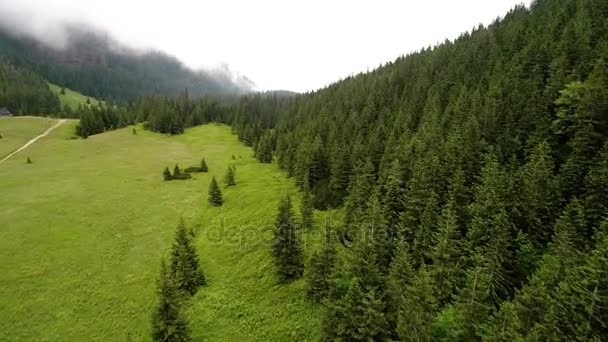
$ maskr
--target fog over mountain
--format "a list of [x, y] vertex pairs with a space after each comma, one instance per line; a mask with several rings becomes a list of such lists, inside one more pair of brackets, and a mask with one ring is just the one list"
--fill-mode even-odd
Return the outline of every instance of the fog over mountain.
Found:
[[11, 26], [9, 21], [2, 21], [0, 28], [0, 55], [14, 64], [25, 66], [39, 73], [51, 82], [80, 91], [91, 96], [119, 100], [126, 100], [148, 94], [156, 93], [166, 95], [175, 95], [187, 89], [190, 94], [195, 97], [206, 95], [233, 94], [245, 93], [253, 89], [254, 85], [247, 77], [235, 73], [225, 64], [211, 69], [203, 70], [194, 70], [186, 66], [176, 58], [158, 50], [132, 47], [119, 42], [106, 32], [88, 25], [65, 23], [48, 30], [48, 35], [38, 31], [39, 27], [33, 26], [26, 30], [24, 26]]
[[256, 82], [256, 90], [269, 90], [284, 89], [302, 92], [321, 88], [340, 79], [368, 70], [424, 47], [455, 38], [481, 23], [488, 24], [522, 1], [518, 0], [469, 0], [462, 2], [431, 0], [420, 2], [407, 2], [391, 0], [363, 1], [326, 1], [318, 0], [287, 2], [276, 0], [257, 2], [239, 0], [207, 1], [184, 0], [177, 2], [134, 0], [79, 1], [73, 0], [0, 0], [0, 20], [16, 31], [23, 31], [58, 45], [65, 44], [65, 35], [61, 26], [65, 23], [85, 23], [107, 33], [125, 45], [138, 48], [154, 48], [174, 56], [193, 69], [224, 69], [220, 66], [227, 63], [232, 71], [245, 75]]

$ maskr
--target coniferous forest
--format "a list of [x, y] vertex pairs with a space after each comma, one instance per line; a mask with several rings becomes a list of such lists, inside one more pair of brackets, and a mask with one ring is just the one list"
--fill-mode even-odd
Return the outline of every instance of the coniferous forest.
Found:
[[[302, 195], [298, 212], [287, 195], [280, 203], [270, 252], [275, 260], [276, 276], [282, 286], [303, 276], [303, 295], [321, 309], [320, 336], [322, 341], [545, 341], [605, 341], [608, 337], [608, 0], [535, 0], [529, 7], [519, 6], [487, 26], [478, 26], [454, 40], [421, 49], [369, 72], [352, 76], [317, 91], [297, 95], [271, 92], [236, 96], [191, 96], [186, 88], [175, 96], [148, 95], [78, 111], [78, 134], [83, 137], [140, 122], [150, 131], [180, 135], [187, 128], [209, 122], [229, 123], [241, 141], [252, 148], [259, 163], [275, 163], [297, 182]], [[206, 282], [200, 271], [188, 280], [172, 280], [180, 254], [188, 255], [198, 272], [198, 259], [183, 223], [179, 224], [171, 264], [163, 263], [157, 289], [161, 298], [155, 322], [155, 336], [166, 336], [163, 319], [177, 321], [177, 332], [189, 333], [171, 302], [180, 290], [192, 294]], [[313, 210], [339, 209], [344, 218], [318, 235], [323, 237], [309, 258], [304, 257], [296, 229], [323, 229], [314, 224]], [[212, 207], [226, 206], [215, 175], [205, 196]], [[238, 187], [240, 174], [230, 165], [223, 183]], [[59, 105], [40, 90], [41, 107], [59, 111]], [[18, 70], [0, 60], [0, 75], [14, 75]], [[30, 85], [43, 81], [23, 71]], [[0, 97], [10, 96], [9, 89], [0, 85]], [[15, 100], [17, 111], [30, 110], [21, 102]], [[164, 179], [172, 177], [167, 167]]]
[[608, 2], [600, 0], [538, 0], [529, 7], [518, 7], [487, 27], [478, 27], [456, 39], [403, 57], [372, 72], [351, 77], [319, 91], [285, 100], [276, 110], [243, 111], [234, 124], [242, 140], [256, 146], [257, 156], [266, 156], [269, 145], [279, 165], [298, 180], [304, 191], [311, 191], [315, 208], [343, 207], [345, 217], [307, 269], [309, 296], [322, 303], [323, 311], [322, 340], [558, 340], [604, 340], [608, 334], [608, 29]]

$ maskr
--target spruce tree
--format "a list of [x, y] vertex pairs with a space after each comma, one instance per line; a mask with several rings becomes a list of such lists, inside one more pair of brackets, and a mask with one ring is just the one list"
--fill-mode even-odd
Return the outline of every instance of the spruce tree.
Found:
[[212, 179], [209, 188], [208, 195], [208, 201], [210, 205], [215, 206], [222, 206], [223, 204], [223, 200], [221, 191], [215, 177], [212, 177]]
[[300, 278], [303, 272], [304, 267], [301, 249], [290, 197], [287, 194], [281, 201], [279, 205], [275, 228], [273, 246], [273, 255], [278, 277], [280, 281], [285, 282]]
[[387, 293], [387, 319], [391, 330], [394, 331], [396, 328], [398, 317], [405, 300], [404, 291], [412, 282], [416, 274], [413, 267], [413, 262], [407, 247], [403, 241], [400, 241], [397, 245], [395, 252], [395, 255], [390, 265], [386, 283]]
[[166, 167], [163, 172], [163, 179], [166, 181], [172, 180], [172, 176], [170, 171], [169, 171], [168, 167]]
[[153, 341], [173, 342], [190, 341], [190, 331], [181, 311], [181, 301], [178, 289], [174, 281], [171, 273], [163, 259], [161, 263], [160, 275], [157, 284], [157, 290], [158, 300], [156, 309], [153, 312], [151, 320], [152, 330], [152, 337]]
[[462, 249], [457, 218], [453, 200], [450, 200], [444, 207], [439, 222], [439, 226], [434, 234], [433, 247], [430, 254], [432, 262], [429, 267], [429, 271], [433, 279], [436, 292], [437, 299], [440, 305], [450, 302], [455, 291], [462, 283], [462, 253]]
[[313, 226], [313, 207], [312, 198], [307, 180], [308, 178], [306, 177], [301, 194], [300, 213], [301, 211], [302, 229], [311, 229]]
[[205, 285], [206, 281], [205, 277], [200, 267], [197, 254], [191, 234], [187, 230], [183, 219], [180, 219], [176, 229], [175, 238], [171, 252], [171, 270], [173, 278], [178, 289], [188, 294], [193, 295], [197, 291], [199, 287]]
[[419, 270], [416, 276], [412, 281], [411, 284], [404, 289], [404, 300], [399, 312], [397, 328], [397, 333], [401, 341], [433, 341], [432, 323], [438, 307], [436, 299], [433, 293], [435, 291], [432, 277], [424, 264]]
[[330, 278], [334, 268], [336, 256], [336, 249], [330, 227], [326, 226], [325, 236], [321, 251], [316, 251], [311, 258], [307, 273], [305, 288], [307, 297], [318, 302], [325, 298], [329, 295], [330, 285]]
[[373, 290], [365, 292], [355, 277], [352, 282], [345, 297], [341, 298], [338, 303], [331, 304], [326, 310], [322, 327], [322, 333], [321, 340], [326, 341], [382, 341], [387, 339], [388, 333], [388, 323], [384, 314], [384, 309], [385, 305], [380, 294]]
[[227, 186], [235, 186], [236, 184], [236, 178], [235, 180], [236, 174], [236, 170], [234, 165], [232, 165], [228, 167], [224, 180]]
[[205, 160], [205, 158], [202, 158], [200, 166], [200, 172], [208, 172], [208, 168], [207, 164]]
[[32, 161], [30, 157], [27, 157], [26, 162], [28, 164], [32, 164]]

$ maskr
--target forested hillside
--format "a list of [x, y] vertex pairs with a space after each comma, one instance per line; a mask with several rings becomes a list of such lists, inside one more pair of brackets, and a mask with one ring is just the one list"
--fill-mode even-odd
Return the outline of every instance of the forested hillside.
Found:
[[209, 120], [230, 122], [243, 142], [255, 146], [257, 160], [270, 163], [274, 159], [298, 181], [305, 195], [310, 191], [316, 208], [343, 207], [345, 221], [330, 233], [305, 270], [307, 296], [325, 308], [321, 334], [324, 340], [518, 340], [601, 340], [608, 336], [608, 38], [608, 2], [601, 0], [538, 0], [528, 8], [520, 6], [487, 27], [480, 26], [456, 39], [403, 57], [372, 72], [351, 77], [319, 91], [294, 97], [255, 95], [201, 110], [203, 102], [193, 102], [183, 95], [176, 99], [147, 99], [135, 106], [151, 130], [179, 134], [185, 127]]
[[326, 308], [321, 330], [324, 340], [500, 340], [510, 341], [521, 338], [559, 340], [603, 340], [608, 334], [608, 142], [608, 2], [601, 0], [538, 0], [530, 8], [518, 7], [488, 27], [479, 27], [452, 41], [405, 56], [372, 72], [352, 77], [316, 92], [300, 96], [281, 109], [277, 124], [260, 131], [262, 115], [237, 117], [235, 124], [241, 134], [253, 131], [259, 157], [269, 148], [280, 164], [305, 187], [310, 183], [317, 208], [344, 206], [345, 221], [319, 251], [307, 269], [309, 295]]
[[7, 107], [13, 112], [19, 114], [39, 114], [58, 113], [60, 109], [60, 104], [58, 99], [50, 90], [45, 80], [38, 75], [27, 68], [15, 66], [0, 57], [0, 107]]
[[89, 96], [121, 102], [150, 94], [159, 94], [169, 96], [175, 95], [187, 88], [192, 96], [227, 94], [238, 94], [250, 91], [252, 83], [244, 77], [235, 77], [228, 71], [193, 71], [174, 58], [160, 52], [136, 51], [113, 40], [105, 33], [72, 26], [66, 28], [68, 36], [66, 46], [61, 48], [54, 48], [28, 37], [14, 35], [0, 25], [0, 55], [14, 64], [27, 66], [50, 82], [78, 91]]

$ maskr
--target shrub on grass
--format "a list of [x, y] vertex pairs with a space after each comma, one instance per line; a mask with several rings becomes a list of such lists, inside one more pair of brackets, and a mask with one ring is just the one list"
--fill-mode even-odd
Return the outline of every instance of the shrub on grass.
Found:
[[28, 164], [32, 164], [32, 159], [31, 161], [30, 157], [27, 157], [26, 163]]
[[168, 167], [166, 167], [163, 172], [163, 178], [165, 181], [169, 181], [173, 178], [170, 171], [169, 171]]
[[191, 177], [191, 175], [190, 174], [186, 172], [182, 172], [178, 165], [179, 164], [176, 164], [173, 172], [172, 179], [181, 180], [190, 179]]

